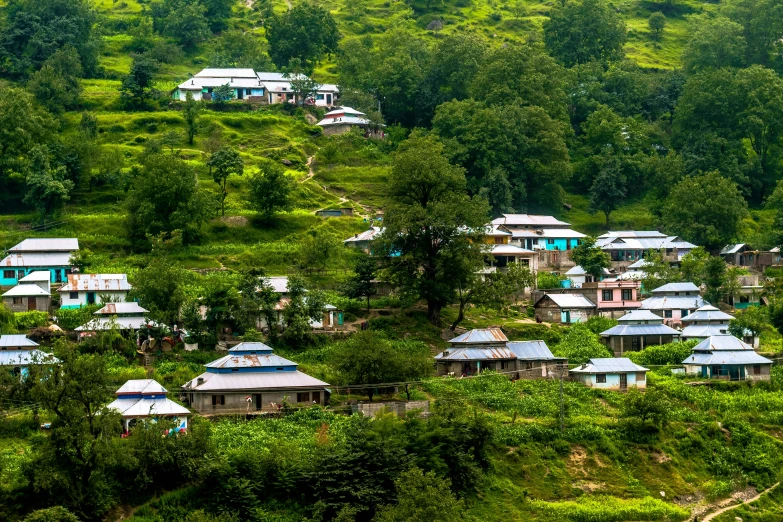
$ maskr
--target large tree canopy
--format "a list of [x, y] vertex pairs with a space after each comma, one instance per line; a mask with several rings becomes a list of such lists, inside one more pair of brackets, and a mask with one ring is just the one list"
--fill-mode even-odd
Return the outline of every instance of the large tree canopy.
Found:
[[336, 22], [327, 10], [311, 2], [304, 2], [297, 5], [282, 15], [272, 17], [267, 22], [267, 39], [270, 45], [270, 55], [275, 65], [282, 68], [287, 66], [292, 58], [297, 58], [305, 65], [311, 68], [325, 55], [336, 51], [340, 35], [337, 29]]
[[592, 61], [608, 62], [622, 58], [626, 34], [625, 24], [620, 16], [608, 3], [601, 0], [569, 1], [562, 6], [552, 9], [549, 20], [544, 22], [544, 38], [547, 48], [551, 54], [567, 67]]

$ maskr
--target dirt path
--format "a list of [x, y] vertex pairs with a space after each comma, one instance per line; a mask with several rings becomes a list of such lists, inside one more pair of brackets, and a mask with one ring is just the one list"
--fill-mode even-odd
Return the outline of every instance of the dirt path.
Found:
[[313, 167], [314, 156], [311, 156], [307, 158], [308, 175], [303, 179], [299, 181], [299, 183], [303, 183], [313, 178], [315, 174]]
[[743, 501], [739, 503], [728, 506], [723, 507], [705, 516], [702, 520], [702, 522], [707, 522], [722, 514], [726, 512], [734, 509], [738, 507], [755, 501], [765, 494], [769, 492], [778, 486], [781, 483], [779, 482], [772, 486], [762, 491], [753, 497]]

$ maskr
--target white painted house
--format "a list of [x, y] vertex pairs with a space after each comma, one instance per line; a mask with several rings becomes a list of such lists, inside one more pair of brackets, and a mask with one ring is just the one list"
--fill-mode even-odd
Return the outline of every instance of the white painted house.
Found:
[[167, 390], [156, 381], [151, 379], [134, 379], [126, 382], [115, 394], [117, 398], [106, 407], [109, 409], [113, 409], [119, 412], [122, 417], [123, 426], [126, 432], [139, 421], [155, 422], [160, 419], [176, 421], [175, 432], [187, 429], [187, 422], [190, 411], [183, 406], [167, 398]]
[[58, 290], [61, 301], [61, 308], [77, 308], [86, 305], [108, 302], [120, 303], [125, 301], [128, 293], [132, 287], [128, 282], [126, 274], [68, 274], [68, 283]]
[[634, 363], [629, 358], [591, 358], [588, 362], [569, 371], [572, 378], [583, 383], [588, 387], [609, 390], [625, 391], [630, 387], [641, 389], [646, 389], [646, 373], [648, 369]]

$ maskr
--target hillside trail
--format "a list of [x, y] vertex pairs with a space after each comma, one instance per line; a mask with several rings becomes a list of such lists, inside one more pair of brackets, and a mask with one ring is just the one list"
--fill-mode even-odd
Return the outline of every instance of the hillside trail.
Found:
[[[363, 218], [369, 220], [372, 214], [371, 209], [360, 202], [352, 200], [340, 193], [329, 189], [324, 185], [318, 184], [321, 188], [325, 192], [339, 199], [339, 204], [352, 203], [360, 207], [361, 211], [358, 215]], [[315, 174], [313, 163], [314, 163], [314, 155], [307, 158], [308, 175], [299, 181], [299, 183], [304, 183], [314, 178]], [[312, 211], [313, 215], [316, 211]]]
[[308, 175], [304, 178], [299, 181], [299, 183], [304, 183], [309, 180], [313, 178], [315, 174], [313, 166], [314, 156], [309, 156], [307, 159]]
[[701, 522], [707, 522], [724, 513], [732, 510], [740, 506], [751, 503], [757, 500], [761, 497], [775, 488], [781, 484], [778, 482], [762, 491], [753, 497], [746, 500], [744, 500], [737, 504], [733, 504], [728, 506], [723, 507], [705, 516], [701, 520]]

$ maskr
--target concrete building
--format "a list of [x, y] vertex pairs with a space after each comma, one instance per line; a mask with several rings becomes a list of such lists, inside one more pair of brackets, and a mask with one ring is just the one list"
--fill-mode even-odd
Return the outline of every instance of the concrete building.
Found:
[[582, 294], [547, 293], [536, 300], [534, 305], [536, 316], [545, 322], [564, 324], [569, 324], [579, 322], [586, 322], [588, 319], [596, 314], [596, 305]]
[[80, 337], [84, 337], [87, 332], [93, 332], [107, 330], [115, 326], [120, 330], [126, 330], [135, 331], [147, 327], [160, 327], [160, 325], [154, 321], [148, 319], [144, 316], [148, 311], [135, 302], [125, 302], [121, 303], [108, 303], [103, 307], [94, 313], [94, 317], [87, 323], [76, 328], [75, 331], [80, 332]]
[[646, 347], [652, 345], [660, 345], [678, 341], [680, 337], [680, 332], [663, 324], [663, 319], [647, 310], [635, 310], [618, 319], [618, 325], [600, 333], [601, 339], [616, 356], [622, 356], [625, 352], [642, 350]]
[[50, 281], [51, 273], [47, 270], [32, 272], [19, 280], [19, 284], [3, 294], [2, 295], [2, 301], [8, 308], [14, 312], [39, 311], [48, 312], [51, 302], [51, 296]]
[[59, 363], [59, 360], [55, 357], [38, 349], [38, 344], [28, 338], [24, 335], [0, 335], [0, 367], [10, 368], [13, 373], [23, 377], [27, 375], [29, 366], [55, 364]]
[[708, 303], [701, 297], [697, 286], [690, 282], [684, 283], [670, 283], [652, 290], [652, 296], [642, 301], [638, 309], [648, 310], [663, 318], [666, 325], [673, 326], [679, 326], [682, 319]]
[[569, 371], [573, 380], [581, 382], [588, 387], [607, 390], [625, 391], [629, 388], [646, 389], [646, 373], [648, 369], [634, 363], [629, 358], [592, 358], [586, 363]]
[[206, 365], [206, 372], [181, 386], [191, 407], [202, 413], [232, 413], [258, 411], [277, 411], [277, 406], [286, 403], [309, 405], [316, 404], [323, 405], [328, 402], [329, 384], [298, 371], [297, 364], [274, 354], [271, 348], [260, 342], [244, 342], [230, 349], [227, 355]]
[[685, 367], [686, 373], [697, 374], [704, 378], [736, 381], [741, 380], [770, 380], [770, 371], [773, 361], [760, 356], [754, 351], [753, 347], [731, 335], [715, 335], [704, 340], [694, 347], [691, 355], [686, 358], [682, 363]]
[[439, 376], [468, 376], [475, 375], [485, 370], [492, 370], [506, 374], [513, 379], [537, 379], [558, 377], [567, 370], [567, 359], [555, 357], [551, 352], [544, 341], [539, 340], [529, 341], [509, 341], [500, 328], [487, 328], [485, 329], [473, 329], [449, 341], [450, 348], [435, 356]]
[[[681, 320], [684, 327], [681, 333], [683, 341], [695, 339], [702, 340], [715, 335], [727, 335], [730, 322], [735, 317], [722, 311], [711, 305], [706, 305], [701, 307]], [[751, 345], [754, 349], [758, 349], [759, 345], [759, 337], [754, 335], [748, 330], [742, 338], [743, 342]]]
[[127, 279], [127, 274], [69, 274], [67, 283], [59, 289], [61, 308], [78, 308], [82, 306], [107, 302], [119, 303], [125, 301], [128, 293], [132, 288]]
[[8, 255], [0, 261], [0, 286], [11, 286], [16, 285], [18, 281], [33, 272], [42, 270], [49, 271], [51, 275], [50, 280], [54, 283], [63, 283], [72, 271], [71, 258], [73, 254], [79, 250], [78, 240], [74, 238], [28, 238], [8, 250]]
[[658, 251], [667, 258], [678, 262], [684, 256], [697, 246], [676, 236], [669, 236], [657, 231], [610, 231], [597, 237], [596, 245], [610, 255], [612, 261], [617, 263], [621, 267], [641, 259], [651, 250]]
[[190, 412], [187, 408], [167, 398], [167, 390], [156, 381], [151, 379], [134, 379], [126, 382], [115, 394], [117, 398], [106, 407], [119, 411], [122, 417], [123, 426], [126, 432], [132, 428], [138, 421], [155, 422], [159, 420], [172, 420], [176, 422], [175, 431], [187, 430], [187, 423]]

